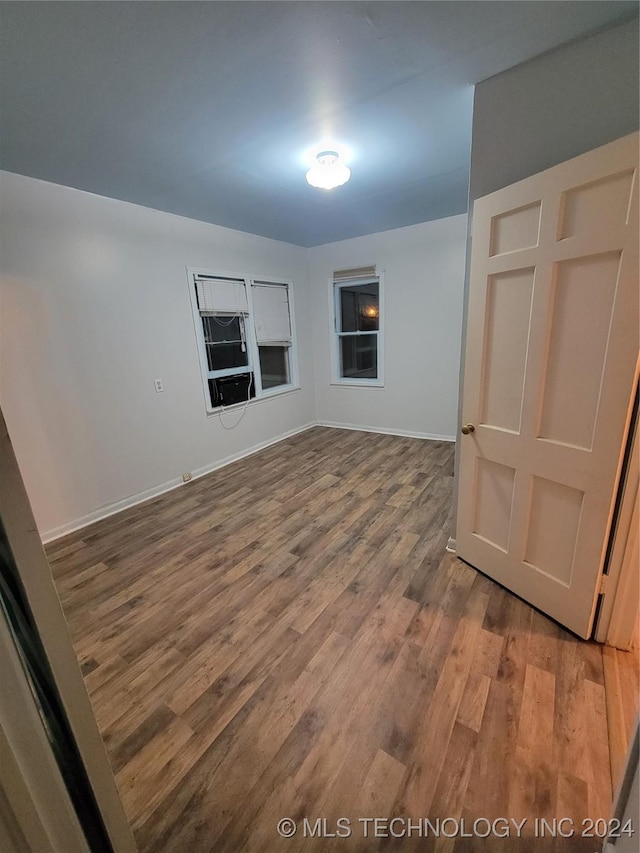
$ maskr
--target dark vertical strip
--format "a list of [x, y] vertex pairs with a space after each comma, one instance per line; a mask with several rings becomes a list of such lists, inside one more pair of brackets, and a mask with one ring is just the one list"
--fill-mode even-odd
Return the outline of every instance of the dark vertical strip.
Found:
[[3, 526], [0, 519], [0, 605], [10, 629], [48, 739], [78, 819], [92, 853], [113, 853], [113, 848], [59, 693], [17, 569], [14, 557]]
[[627, 480], [635, 433], [638, 427], [638, 415], [640, 403], [640, 385], [635, 389], [635, 395], [628, 434], [626, 440], [622, 466], [615, 502], [610, 532], [605, 557], [603, 573], [608, 575], [611, 555], [620, 514], [626, 481]]
[[[620, 478], [618, 486], [603, 567], [603, 575], [609, 575], [610, 562], [623, 499], [626, 480], [628, 475], [635, 433], [638, 428], [638, 415], [640, 403], [640, 386], [636, 386], [635, 395], [628, 434], [626, 441]], [[604, 595], [599, 593], [595, 609], [591, 637], [595, 636], [603, 603]]]

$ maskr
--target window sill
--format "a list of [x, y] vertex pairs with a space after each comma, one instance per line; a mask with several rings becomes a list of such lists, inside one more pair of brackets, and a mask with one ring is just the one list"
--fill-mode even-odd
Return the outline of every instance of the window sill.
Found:
[[301, 386], [288, 385], [281, 388], [274, 389], [262, 394], [259, 398], [253, 398], [248, 401], [241, 402], [222, 408], [220, 407], [212, 409], [207, 407], [206, 413], [208, 418], [231, 412], [242, 410], [245, 406], [249, 408], [255, 405], [263, 403], [278, 397], [281, 397], [301, 390]]
[[331, 380], [330, 385], [335, 387], [350, 388], [361, 388], [384, 389], [384, 382], [376, 381], [369, 381], [369, 382], [354, 380], [356, 381], [347, 381]]

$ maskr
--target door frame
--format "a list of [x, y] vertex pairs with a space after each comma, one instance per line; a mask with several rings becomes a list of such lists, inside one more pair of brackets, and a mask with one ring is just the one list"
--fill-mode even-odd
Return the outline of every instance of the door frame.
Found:
[[[637, 723], [628, 752], [622, 780], [614, 794], [613, 812], [612, 817], [621, 822], [622, 827], [631, 820], [636, 835], [638, 831], [638, 822], [640, 785], [639, 766], [640, 738], [640, 723]], [[604, 840], [603, 853], [614, 853], [618, 851], [622, 853], [630, 853], [637, 849], [637, 839], [624, 834], [620, 835], [610, 835]]]
[[[0, 516], [23, 590], [53, 676], [54, 682], [113, 850], [117, 853], [136, 853], [136, 844], [124, 810], [73, 647], [65, 619], [20, 472], [3, 415], [0, 410]], [[38, 802], [37, 780], [24, 789]], [[20, 698], [6, 694], [6, 706], [11, 710]], [[32, 709], [39, 714], [34, 697], [30, 694]], [[46, 740], [43, 748], [51, 748]]]
[[608, 555], [604, 576], [605, 580], [603, 597], [593, 635], [596, 641], [628, 651], [633, 639], [638, 613], [639, 580], [637, 571], [638, 561], [640, 514], [640, 427], [638, 409], [640, 402], [640, 357], [635, 378], [636, 397], [630, 413], [625, 442], [621, 449], [621, 471], [619, 475], [618, 494], [613, 521], [609, 532]]
[[73, 853], [86, 853], [88, 846], [47, 737], [16, 647], [3, 614], [0, 610], [0, 679], [2, 686], [0, 693], [0, 822], [6, 834], [4, 838], [0, 834], [0, 848], [13, 851], [28, 849], [38, 853], [52, 850]]

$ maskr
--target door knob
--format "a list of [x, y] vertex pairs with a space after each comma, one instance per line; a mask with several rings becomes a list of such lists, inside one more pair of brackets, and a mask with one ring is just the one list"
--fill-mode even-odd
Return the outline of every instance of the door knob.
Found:
[[470, 423], [467, 424], [462, 426], [461, 431], [463, 435], [467, 435], [474, 432], [475, 428], [474, 424]]

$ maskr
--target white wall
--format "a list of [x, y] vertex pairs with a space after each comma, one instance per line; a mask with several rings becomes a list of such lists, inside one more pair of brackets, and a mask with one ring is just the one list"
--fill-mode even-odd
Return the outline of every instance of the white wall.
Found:
[[[2, 173], [0, 214], [2, 289], [0, 293], [0, 400], [39, 527], [45, 537], [105, 513], [104, 508], [179, 481], [183, 473], [203, 468], [316, 421], [310, 340], [305, 249], [12, 174]], [[302, 390], [254, 404], [236, 429], [224, 430], [218, 415], [206, 416], [185, 265], [218, 270], [293, 279]], [[155, 394], [153, 378], [163, 378], [165, 393]], [[233, 423], [237, 416], [230, 412], [225, 419]]]
[[[12, 174], [0, 173], [2, 196], [0, 216], [2, 286], [0, 292], [0, 400], [41, 534], [46, 540], [179, 483], [184, 472], [198, 473], [317, 421], [420, 436], [451, 437], [455, 434], [466, 216], [458, 216], [318, 247], [310, 250]], [[250, 405], [236, 429], [225, 430], [218, 415], [206, 415], [186, 274], [186, 265], [216, 270], [293, 279], [301, 390]], [[328, 280], [335, 269], [371, 263], [386, 272], [385, 388], [375, 389], [330, 386]], [[162, 378], [166, 391], [156, 394], [153, 379]], [[223, 421], [234, 424], [238, 415], [228, 412]]]
[[[313, 319], [314, 358], [318, 417], [321, 423], [363, 426], [374, 430], [429, 437], [453, 437], [456, 432], [459, 363], [467, 216], [452, 217], [308, 249], [311, 308]], [[328, 285], [334, 270], [369, 265], [385, 271], [385, 341], [384, 388], [365, 388], [332, 385], [330, 373], [330, 338], [334, 323], [329, 308]]]
[[470, 195], [471, 201], [635, 131], [639, 125], [639, 83], [638, 78], [639, 44], [638, 18], [615, 27], [567, 44], [481, 82], [475, 87], [472, 133]]

